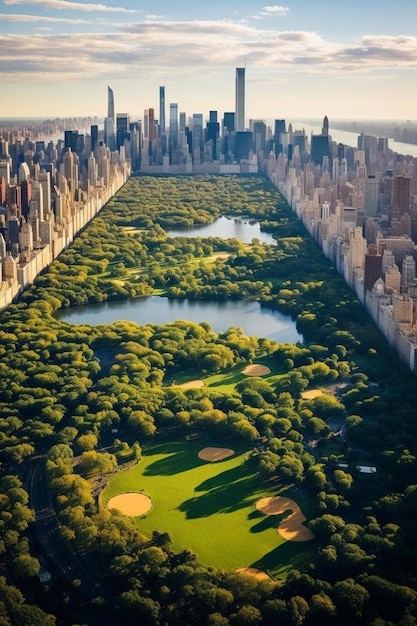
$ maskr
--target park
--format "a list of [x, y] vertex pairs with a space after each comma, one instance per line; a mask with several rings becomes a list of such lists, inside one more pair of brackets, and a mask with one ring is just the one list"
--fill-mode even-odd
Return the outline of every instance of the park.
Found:
[[[314, 538], [306, 526], [295, 523], [296, 529], [302, 528], [306, 532], [289, 540], [282, 536], [279, 527], [284, 519], [291, 526], [292, 512], [300, 512], [300, 507], [289, 497], [291, 485], [279, 484], [268, 485], [260, 479], [254, 468], [247, 461], [247, 450], [204, 445], [208, 442], [204, 437], [192, 437], [186, 441], [165, 441], [146, 445], [141, 463], [115, 477], [102, 495], [102, 504], [119, 509], [125, 502], [127, 514], [136, 515], [140, 532], [150, 537], [154, 530], [171, 532], [173, 539], [173, 549], [179, 552], [188, 549], [194, 552], [203, 565], [229, 570], [250, 567], [264, 571], [275, 579], [283, 578], [292, 567], [300, 567], [309, 560], [311, 548], [308, 542]], [[263, 499], [275, 497], [282, 492], [284, 507], [267, 508]], [[139, 508], [132, 510], [129, 505], [130, 500], [137, 501]], [[257, 502], [264, 502], [264, 509], [257, 507]], [[150, 497], [152, 504], [150, 509], [147, 503]]]
[[[42, 557], [50, 556], [51, 584], [21, 605], [18, 599], [9, 611], [21, 614], [29, 604], [49, 605], [53, 613], [79, 622], [114, 626], [120, 619], [147, 624], [235, 624], [316, 623], [410, 624], [417, 607], [415, 558], [416, 465], [415, 378], [403, 367], [333, 267], [327, 263], [275, 190], [260, 178], [133, 179], [45, 273], [2, 315], [1, 348], [2, 461], [4, 470], [20, 476], [1, 476], [7, 542], [1, 555], [22, 590], [31, 590]], [[113, 323], [74, 324], [58, 319], [58, 311], [77, 305], [111, 302], [150, 294], [202, 302], [240, 299], [257, 302], [291, 317], [304, 341], [284, 343], [242, 332], [238, 325], [216, 333], [207, 321], [196, 323], [181, 317], [174, 322], [140, 324], [123, 318]], [[170, 237], [164, 229], [179, 226], [186, 214], [194, 224], [210, 223], [226, 210], [229, 215], [254, 217], [276, 237], [276, 245], [242, 244], [237, 240]], [[123, 494], [132, 494], [149, 508], [125, 515], [106, 503]], [[223, 458], [201, 458], [208, 447], [233, 451]], [[267, 366], [272, 373], [247, 375], [246, 366]], [[267, 576], [273, 583], [238, 574], [248, 569]], [[40, 482], [29, 472], [34, 458], [43, 478]], [[315, 538], [299, 535], [301, 530], [314, 532]], [[366, 475], [358, 467], [378, 468]], [[343, 437], [333, 436], [343, 423]]]

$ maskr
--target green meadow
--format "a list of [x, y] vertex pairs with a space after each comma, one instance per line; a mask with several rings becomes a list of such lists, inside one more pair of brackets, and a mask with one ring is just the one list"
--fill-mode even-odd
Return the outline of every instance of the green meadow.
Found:
[[[202, 460], [197, 456], [200, 449], [214, 444], [202, 439], [178, 442], [166, 441], [145, 446], [141, 463], [115, 477], [102, 495], [102, 502], [106, 507], [108, 499], [120, 493], [131, 491], [142, 491], [153, 499], [153, 508], [144, 516], [136, 518], [142, 533], [150, 538], [153, 530], [169, 531], [173, 538], [173, 551], [188, 549], [195, 553], [202, 564], [228, 570], [246, 566], [259, 567], [276, 578], [284, 578], [290, 569], [303, 567], [312, 557], [312, 544], [288, 542], [281, 538], [276, 530], [282, 516], [267, 516], [257, 511], [255, 505], [258, 499], [265, 496], [284, 494], [300, 500], [283, 485], [271, 486], [261, 481], [250, 464], [246, 462], [247, 451], [237, 450], [235, 455], [223, 461], [211, 463]], [[228, 445], [216, 444], [222, 447], [234, 447]]]

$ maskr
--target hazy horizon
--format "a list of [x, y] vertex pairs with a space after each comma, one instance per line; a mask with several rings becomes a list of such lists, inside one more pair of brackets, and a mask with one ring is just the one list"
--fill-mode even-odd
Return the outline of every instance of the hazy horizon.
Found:
[[399, 0], [395, 3], [355, 0], [342, 5], [319, 0], [312, 5], [308, 0], [293, 0], [283, 5], [244, 0], [238, 3], [216, 0], [203, 4], [154, 0], [152, 6], [128, 0], [85, 3], [67, 0], [0, 0], [0, 75], [4, 96], [0, 109], [4, 117], [26, 117], [29, 108], [32, 116], [61, 117], [84, 116], [86, 111], [96, 111], [103, 117], [107, 111], [107, 84], [114, 90], [116, 111], [137, 115], [146, 108], [159, 109], [159, 85], [165, 85], [166, 103], [177, 102], [180, 111], [205, 113], [209, 110], [233, 111], [235, 100], [235, 68], [246, 66], [246, 118], [303, 118], [308, 109], [308, 118], [374, 119], [376, 112], [381, 119], [407, 120], [415, 118], [417, 95], [417, 38], [414, 25], [417, 21], [417, 2]]

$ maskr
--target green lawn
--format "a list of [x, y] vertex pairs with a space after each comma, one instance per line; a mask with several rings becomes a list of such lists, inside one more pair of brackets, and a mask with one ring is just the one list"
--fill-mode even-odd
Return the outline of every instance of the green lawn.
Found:
[[[204, 377], [204, 379], [206, 386], [222, 393], [232, 394], [235, 390], [236, 384], [249, 377], [242, 373], [247, 364], [240, 364], [220, 373]], [[270, 368], [271, 373], [263, 376], [261, 378], [270, 384], [273, 389], [278, 381], [280, 379], [285, 375], [281, 373], [276, 373], [276, 366], [273, 360], [270, 356], [262, 356], [254, 359], [254, 364], [259, 364]]]
[[230, 570], [242, 566], [256, 566], [282, 579], [292, 567], [302, 568], [311, 557], [311, 543], [286, 542], [275, 532], [281, 516], [266, 516], [256, 511], [255, 504], [260, 497], [277, 494], [284, 489], [278, 486], [272, 487], [262, 482], [245, 459], [245, 452], [237, 451], [233, 457], [217, 463], [208, 463], [199, 459], [197, 452], [210, 443], [201, 440], [185, 442], [163, 442], [146, 446], [141, 463], [116, 477], [102, 495], [103, 506], [113, 496], [126, 491], [143, 491], [152, 497], [154, 506], [146, 516], [138, 519], [138, 524], [144, 535], [151, 536], [153, 530], [170, 531], [173, 536], [173, 550], [178, 551], [189, 549], [195, 553], [202, 564]]

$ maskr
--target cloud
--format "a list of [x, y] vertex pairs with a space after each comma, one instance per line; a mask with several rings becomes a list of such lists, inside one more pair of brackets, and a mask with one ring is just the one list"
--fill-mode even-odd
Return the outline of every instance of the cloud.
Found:
[[132, 13], [138, 13], [138, 11], [124, 8], [122, 7], [115, 7], [104, 5], [105, 4], [73, 2], [66, 0], [3, 0], [5, 5], [26, 5], [44, 8], [46, 9], [67, 10], [87, 11], [88, 12], [94, 11], [105, 12]]
[[271, 15], [275, 15], [279, 16], [281, 15], [285, 15], [289, 12], [289, 8], [287, 7], [280, 6], [276, 5], [271, 5], [273, 6], [266, 6], [262, 7], [261, 13]]
[[[334, 43], [315, 32], [303, 31], [284, 31], [257, 28], [244, 22], [222, 20], [166, 21], [147, 20], [142, 22], [121, 24], [105, 25], [108, 32], [88, 33], [84, 32], [34, 35], [0, 34], [0, 78], [3, 82], [18, 81], [59, 81], [123, 78], [128, 80], [133, 76], [140, 76], [142, 80], [169, 75], [195, 76], [199, 80], [205, 72], [217, 75], [221, 72], [241, 65], [246, 57], [248, 82], [264, 77], [286, 78], [289, 70], [301, 74], [334, 75], [343, 76], [355, 74], [377, 73], [385, 77], [395, 70], [398, 76], [399, 69], [415, 69], [417, 62], [417, 37], [364, 36], [353, 44]], [[29, 16], [8, 16], [10, 20], [38, 20]], [[58, 18], [41, 18], [46, 23]]]
[[264, 6], [258, 14], [252, 16], [252, 18], [257, 19], [263, 19], [267, 17], [279, 17], [287, 15], [290, 9], [287, 7], [276, 5], [267, 5], [269, 6]]
[[30, 15], [20, 14], [0, 14], [0, 21], [19, 22], [42, 22], [57, 23], [80, 24], [85, 24], [89, 23], [88, 21], [81, 19], [53, 18], [55, 17], [41, 16]]

